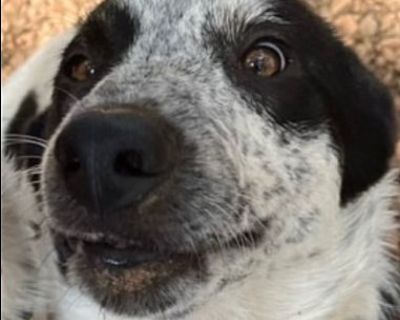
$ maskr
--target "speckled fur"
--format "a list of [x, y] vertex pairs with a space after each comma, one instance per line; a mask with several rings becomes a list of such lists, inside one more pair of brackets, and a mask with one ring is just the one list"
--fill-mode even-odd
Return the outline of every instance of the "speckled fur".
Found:
[[[329, 130], [325, 125], [303, 134], [276, 125], [271, 116], [254, 112], [258, 102], [233, 86], [220, 65], [213, 60], [212, 53], [204, 44], [204, 23], [212, 12], [213, 25], [233, 35], [238, 27], [232, 19], [232, 10], [244, 21], [263, 19], [285, 24], [283, 19], [274, 15], [274, 1], [244, 0], [165, 1], [163, 6], [153, 0], [125, 1], [129, 9], [139, 18], [142, 32], [121, 63], [113, 68], [94, 89], [74, 106], [53, 135], [47, 146], [43, 162], [45, 211], [47, 202], [63, 203], [72, 210], [74, 205], [55, 183], [58, 177], [54, 169], [53, 148], [57, 136], [69, 121], [92, 106], [124, 104], [134, 101], [151, 101], [150, 106], [183, 131], [186, 148], [196, 147], [196, 158], [190, 159], [191, 169], [203, 172], [196, 182], [202, 189], [182, 205], [185, 212], [197, 212], [200, 208], [204, 214], [191, 221], [187, 228], [201, 227], [198, 232], [188, 232], [185, 241], [188, 247], [200, 239], [205, 239], [219, 229], [220, 241], [226, 241], [235, 234], [262, 226], [266, 228], [262, 245], [209, 255], [206, 263], [210, 277], [206, 284], [179, 293], [179, 304], [161, 314], [153, 315], [140, 320], [176, 319], [195, 320], [287, 320], [376, 320], [383, 316], [379, 292], [382, 288], [395, 293], [394, 267], [387, 250], [386, 238], [389, 231], [395, 229], [394, 213], [389, 210], [390, 200], [396, 193], [393, 174], [385, 178], [344, 208], [340, 207], [340, 183], [339, 162]], [[118, 316], [100, 308], [77, 287], [68, 288], [56, 278], [50, 303], [57, 320], [94, 319], [100, 315], [109, 320], [132, 320], [137, 318]], [[183, 175], [181, 180], [189, 193], [193, 182]], [[14, 193], [4, 193], [5, 204], [14, 201]], [[17, 218], [21, 210], [16, 204], [10, 211]], [[40, 89], [33, 84], [27, 86], [25, 93], [33, 88], [40, 96]], [[16, 109], [15, 104], [6, 102], [5, 108]], [[2, 182], [8, 185], [13, 179], [9, 178]], [[11, 95], [25, 94], [11, 90]], [[9, 278], [25, 276], [17, 273]], [[241, 212], [238, 217], [229, 212]], [[39, 276], [37, 286], [42, 287]]]

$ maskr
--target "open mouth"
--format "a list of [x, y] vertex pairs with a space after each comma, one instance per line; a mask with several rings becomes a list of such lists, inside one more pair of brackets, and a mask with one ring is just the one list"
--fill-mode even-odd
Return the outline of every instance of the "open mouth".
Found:
[[165, 310], [174, 305], [183, 297], [187, 298], [196, 292], [195, 288], [208, 279], [207, 261], [211, 254], [220, 254], [220, 251], [240, 250], [244, 247], [249, 246], [253, 247], [257, 242], [261, 241], [263, 233], [259, 230], [242, 233], [231, 239], [221, 246], [210, 245], [203, 247], [198, 247], [198, 251], [180, 251], [181, 248], [168, 247], [165, 243], [162, 249], [149, 239], [129, 240], [92, 233], [75, 233], [52, 229], [54, 242], [58, 257], [60, 270], [69, 285], [78, 285], [82, 288], [104, 307], [117, 312], [123, 312], [127, 314], [141, 314], [146, 310], [153, 313], [158, 310]]
[[[148, 267], [164, 269], [169, 268], [174, 268], [174, 266], [192, 265], [199, 262], [202, 256], [208, 252], [218, 251], [218, 249], [210, 247], [202, 252], [177, 252], [170, 248], [170, 250], [160, 250], [153, 244], [107, 236], [100, 234], [86, 234], [72, 235], [53, 230], [53, 234], [55, 241], [55, 245], [61, 266], [67, 263], [70, 257], [75, 256], [86, 261], [89, 264], [98, 268], [114, 270], [131, 270]], [[232, 249], [238, 247], [255, 246], [262, 238], [263, 233], [259, 230], [248, 231], [241, 234], [222, 245], [219, 249]]]
[[155, 246], [143, 243], [108, 237], [102, 235], [84, 234], [77, 236], [73, 236], [53, 231], [55, 241], [55, 245], [58, 253], [60, 263], [65, 264], [71, 256], [75, 255], [86, 260], [91, 264], [99, 268], [111, 269], [115, 271], [119, 269], [122, 270], [129, 270], [148, 267], [157, 268], [162, 268], [171, 267], [176, 264], [182, 265], [184, 263], [190, 264], [194, 257], [193, 253], [175, 253], [172, 251], [161, 251], [156, 249]]

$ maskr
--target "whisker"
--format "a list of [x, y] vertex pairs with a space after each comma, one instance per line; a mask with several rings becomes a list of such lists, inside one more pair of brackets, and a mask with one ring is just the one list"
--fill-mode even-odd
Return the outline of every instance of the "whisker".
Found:
[[13, 139], [8, 139], [2, 142], [5, 146], [9, 146], [20, 145], [28, 144], [40, 147], [44, 149], [48, 146], [47, 145], [40, 142], [31, 140]]
[[45, 144], [48, 142], [45, 139], [38, 137], [30, 135], [22, 134], [12, 133], [8, 133], [4, 135], [4, 139], [11, 138], [21, 138], [30, 140], [35, 141], [41, 142]]

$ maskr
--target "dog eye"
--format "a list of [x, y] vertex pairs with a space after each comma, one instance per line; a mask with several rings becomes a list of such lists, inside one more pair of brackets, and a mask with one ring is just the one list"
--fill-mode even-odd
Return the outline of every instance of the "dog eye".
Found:
[[270, 42], [263, 41], [257, 44], [251, 50], [246, 53], [243, 61], [244, 67], [252, 71], [256, 74], [263, 77], [271, 77], [276, 75], [281, 72], [286, 68], [287, 64], [287, 60], [284, 54], [280, 48], [276, 45]]
[[69, 59], [66, 66], [66, 73], [68, 77], [75, 81], [79, 82], [83, 82], [88, 80], [93, 77], [96, 73], [96, 69], [93, 65], [89, 58], [84, 55], [78, 54], [80, 55], [76, 55]]

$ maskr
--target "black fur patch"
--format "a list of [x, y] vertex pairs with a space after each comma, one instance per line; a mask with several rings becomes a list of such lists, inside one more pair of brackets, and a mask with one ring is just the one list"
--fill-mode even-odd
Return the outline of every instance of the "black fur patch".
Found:
[[[124, 7], [124, 4], [113, 1], [105, 1], [92, 12], [63, 54], [60, 70], [55, 79], [55, 90], [53, 96], [53, 106], [50, 111], [50, 116], [47, 130], [47, 136], [50, 136], [70, 108], [77, 100], [87, 95], [94, 86], [110, 71], [112, 67], [119, 63], [128, 49], [134, 42], [140, 27], [137, 19], [134, 18], [128, 9]], [[69, 60], [78, 54], [84, 55], [90, 59], [91, 63], [96, 69], [96, 75], [90, 80], [83, 83], [74, 81], [68, 78], [65, 73]]]
[[16, 138], [14, 135], [20, 135], [25, 134], [27, 125], [35, 116], [38, 109], [38, 105], [36, 99], [35, 93], [29, 92], [26, 96], [22, 101], [19, 107], [17, 112], [11, 121], [7, 129], [6, 134], [10, 136], [11, 142], [6, 141], [6, 146], [5, 150], [6, 154], [13, 156], [18, 156], [21, 154], [22, 144], [15, 142]]
[[[29, 140], [37, 138], [43, 138], [47, 114], [46, 112], [36, 115], [39, 108], [34, 92], [29, 92], [22, 102], [17, 113], [9, 125], [7, 132], [6, 132], [10, 140], [6, 142], [6, 154], [15, 157], [15, 162], [18, 168], [31, 168], [40, 164], [44, 150], [39, 141], [33, 141], [29, 142], [23, 140]], [[38, 181], [39, 180], [37, 175], [33, 174], [29, 176], [32, 181]], [[38, 187], [36, 183], [33, 186]]]
[[381, 296], [383, 312], [384, 314], [383, 318], [378, 319], [380, 320], [400, 320], [400, 306], [392, 295], [388, 293], [383, 290], [380, 291]]
[[[392, 100], [387, 90], [360, 62], [353, 52], [344, 46], [334, 35], [330, 27], [298, 1], [288, 0], [275, 3], [274, 11], [288, 22], [283, 24], [266, 22], [241, 27], [242, 31], [233, 40], [225, 34], [223, 30], [215, 30], [211, 18], [204, 27], [204, 32], [209, 41], [205, 46], [211, 46], [215, 53], [215, 59], [223, 62], [227, 74], [235, 85], [242, 89], [243, 96], [258, 114], [268, 113], [281, 126], [298, 133], [315, 131], [322, 125], [328, 125], [334, 136], [335, 147], [339, 152], [342, 162], [342, 183], [341, 198], [343, 204], [353, 199], [372, 185], [387, 171], [389, 160], [394, 151], [395, 123]], [[282, 73], [270, 78], [260, 77], [242, 67], [242, 57], [253, 44], [261, 39], [271, 41], [279, 45], [289, 59], [289, 65]], [[238, 20], [239, 25], [244, 24]]]
[[[27, 135], [34, 138], [48, 138], [66, 113], [72, 103], [76, 102], [76, 98], [81, 98], [122, 58], [124, 53], [134, 40], [134, 36], [139, 27], [137, 23], [122, 6], [110, 1], [105, 1], [92, 13], [81, 27], [80, 31], [65, 50], [59, 72], [56, 76], [53, 97], [54, 103], [43, 113], [37, 115], [39, 107], [35, 93], [30, 91], [22, 102], [16, 114], [8, 127], [7, 134], [15, 140], [14, 135]], [[83, 85], [78, 85], [69, 80], [62, 74], [69, 57], [82, 52], [89, 55], [99, 71], [94, 81]], [[6, 142], [6, 153], [15, 157], [18, 168], [30, 168], [40, 164], [44, 149], [33, 143], [19, 143], [13, 142]], [[31, 181], [36, 181], [34, 185], [36, 189], [40, 186], [36, 182], [40, 180], [37, 174], [30, 175]]]
[[31, 312], [25, 311], [21, 311], [20, 314], [21, 319], [26, 320], [31, 320], [33, 317], [33, 313]]

